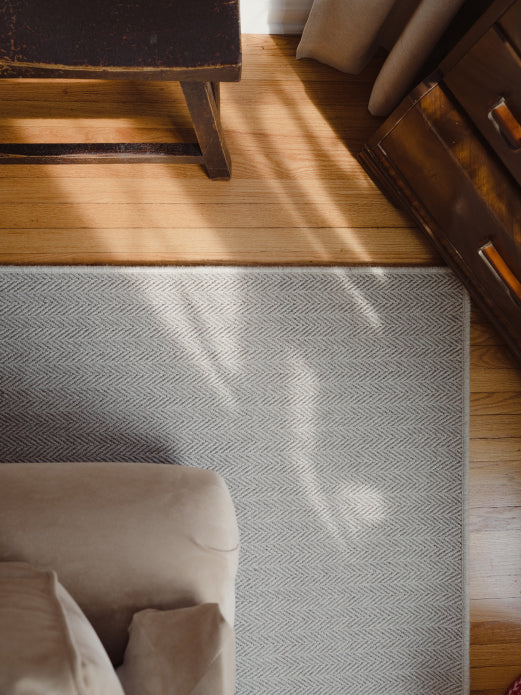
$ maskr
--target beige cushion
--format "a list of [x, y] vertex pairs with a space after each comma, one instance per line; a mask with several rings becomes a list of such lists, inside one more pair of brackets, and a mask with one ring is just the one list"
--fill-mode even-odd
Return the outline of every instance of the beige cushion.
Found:
[[133, 614], [147, 608], [169, 609], [217, 602], [227, 622], [234, 624], [234, 581], [237, 567], [238, 534], [233, 506], [224, 481], [214, 472], [174, 465], [135, 463], [27, 463], [22, 464], [0, 464], [0, 559], [25, 561], [41, 568], [56, 570], [61, 582], [75, 598], [100, 637], [114, 664], [121, 663]]
[[196, 607], [168, 611], [146, 610], [134, 615], [130, 630], [130, 639], [126, 650], [123, 664], [118, 670], [126, 695], [231, 695], [235, 688], [234, 630], [226, 623], [217, 604], [204, 604]]
[[412, 86], [423, 64], [465, 0], [314, 0], [297, 51], [297, 58], [313, 58], [344, 71], [357, 74], [364, 69], [380, 45], [391, 51], [374, 84], [369, 103], [369, 111], [376, 116], [387, 116]]
[[[343, 71], [357, 74], [365, 67], [377, 48], [379, 33], [397, 0], [353, 0], [314, 0], [297, 51], [297, 58], [313, 58]], [[418, 4], [418, 0], [411, 0], [414, 4]]]
[[123, 695], [123, 691], [110, 661], [98, 637], [73, 599], [58, 581], [55, 573], [39, 571], [24, 563], [0, 563], [0, 693], [9, 695]]

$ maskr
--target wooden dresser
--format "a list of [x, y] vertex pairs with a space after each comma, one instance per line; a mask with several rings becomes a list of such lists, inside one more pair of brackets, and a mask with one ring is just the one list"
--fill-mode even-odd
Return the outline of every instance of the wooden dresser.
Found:
[[360, 154], [360, 161], [383, 191], [398, 205], [408, 210], [436, 244], [443, 256], [465, 282], [474, 300], [491, 319], [517, 357], [521, 360], [521, 0], [496, 0], [440, 65], [438, 70], [415, 89], [385, 122]]

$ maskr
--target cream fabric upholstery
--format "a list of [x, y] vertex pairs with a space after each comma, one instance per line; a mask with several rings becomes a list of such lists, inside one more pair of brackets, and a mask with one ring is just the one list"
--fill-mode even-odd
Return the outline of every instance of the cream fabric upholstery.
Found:
[[74, 597], [96, 630], [115, 665], [121, 663], [127, 640], [127, 629], [135, 612], [150, 608], [170, 609], [216, 602], [229, 625], [234, 621], [234, 583], [237, 567], [239, 538], [233, 506], [224, 481], [215, 472], [181, 466], [138, 463], [18, 463], [0, 465], [0, 561], [25, 561], [43, 569], [54, 570], [63, 584]]
[[412, 86], [417, 73], [462, 4], [464, 0], [314, 0], [297, 52], [297, 58], [310, 57], [347, 72], [356, 74], [361, 71], [380, 46], [390, 49], [390, 53], [374, 85], [369, 104], [369, 110], [374, 116], [387, 116]]
[[126, 695], [224, 695], [235, 692], [235, 659], [233, 630], [224, 620], [217, 604], [204, 604], [196, 607], [168, 611], [146, 610], [135, 615], [130, 628], [130, 637], [123, 664], [118, 670]]
[[99, 695], [123, 695], [123, 691], [110, 661], [99, 639], [76, 603], [58, 581], [55, 573], [39, 571], [24, 563], [0, 563], [0, 692], [4, 695]]

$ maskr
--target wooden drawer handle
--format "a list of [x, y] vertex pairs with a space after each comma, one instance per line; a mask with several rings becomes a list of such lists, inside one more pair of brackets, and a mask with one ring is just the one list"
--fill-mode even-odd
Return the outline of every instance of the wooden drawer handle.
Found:
[[488, 242], [479, 249], [479, 254], [500, 281], [504, 283], [517, 301], [521, 304], [521, 283], [492, 243]]
[[489, 117], [512, 149], [516, 150], [521, 148], [521, 124], [507, 104], [505, 98], [501, 98], [497, 104], [489, 111]]

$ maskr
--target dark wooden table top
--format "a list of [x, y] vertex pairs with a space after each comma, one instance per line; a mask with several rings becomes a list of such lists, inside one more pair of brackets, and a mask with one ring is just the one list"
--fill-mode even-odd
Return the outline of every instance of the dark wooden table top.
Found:
[[66, 66], [153, 68], [181, 68], [194, 69], [208, 67], [241, 66], [239, 10], [239, 0], [125, 0], [11, 0], [0, 2], [0, 63]]

